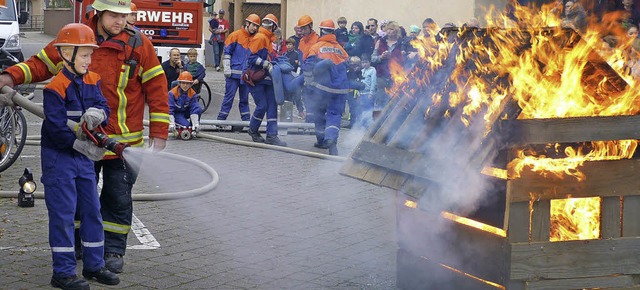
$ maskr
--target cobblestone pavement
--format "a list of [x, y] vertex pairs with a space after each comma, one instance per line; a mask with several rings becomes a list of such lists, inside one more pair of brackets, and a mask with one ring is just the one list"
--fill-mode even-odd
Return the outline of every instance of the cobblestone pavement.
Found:
[[[134, 229], [129, 237], [125, 268], [118, 286], [105, 286], [91, 281], [93, 289], [394, 289], [396, 284], [395, 199], [390, 190], [337, 174], [342, 163], [275, 151], [200, 139], [185, 141], [171, 139], [165, 151], [201, 161], [214, 169], [219, 176], [219, 182], [214, 189], [196, 197], [159, 201], [134, 201]], [[0, 289], [50, 289], [51, 257], [47, 240], [47, 212], [43, 199], [37, 199], [33, 208], [18, 208], [16, 198], [1, 198], [0, 203]], [[133, 192], [149, 194], [197, 189], [210, 182], [211, 178], [191, 162], [151, 158], [142, 171]], [[31, 168], [38, 182], [41, 175], [39, 146], [27, 146], [16, 164], [0, 174], [0, 191], [17, 191], [17, 181], [25, 167]], [[208, 68], [207, 80], [214, 94], [214, 103], [202, 119], [215, 119], [224, 87], [223, 75]], [[297, 131], [281, 137], [293, 148], [318, 152], [325, 151], [313, 148], [314, 136]], [[343, 130], [339, 146], [341, 155], [346, 157], [360, 138], [359, 133]], [[209, 131], [205, 133], [246, 141], [251, 140], [246, 133]], [[27, 112], [29, 135], [39, 135], [40, 120]], [[230, 119], [240, 120], [235, 104]]]

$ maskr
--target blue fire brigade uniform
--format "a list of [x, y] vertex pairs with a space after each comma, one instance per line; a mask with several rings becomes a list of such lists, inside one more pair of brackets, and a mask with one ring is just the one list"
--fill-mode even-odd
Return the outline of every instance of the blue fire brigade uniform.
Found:
[[[43, 107], [46, 118], [43, 122], [41, 130], [41, 152], [42, 176], [41, 181], [45, 189], [45, 200], [49, 217], [49, 241], [52, 253], [54, 275], [61, 277], [75, 276], [76, 272], [76, 261], [74, 251], [74, 218], [76, 211], [81, 220], [80, 235], [83, 252], [83, 269], [95, 272], [104, 266], [104, 234], [93, 161], [72, 148], [77, 135], [67, 126], [67, 118], [79, 123], [81, 117], [88, 108], [93, 107], [104, 110], [106, 115], [110, 114], [107, 102], [99, 89], [100, 79], [98, 74], [90, 72], [79, 78], [64, 67], [43, 90]], [[106, 119], [101, 125], [106, 126]]]
[[174, 116], [176, 124], [187, 127], [192, 125], [189, 119], [191, 114], [197, 114], [199, 117], [202, 113], [202, 108], [198, 104], [197, 100], [199, 95], [190, 87], [186, 92], [182, 90], [179, 85], [170, 90], [169, 93], [169, 113]]
[[[241, 83], [241, 77], [246, 65], [247, 59], [250, 53], [248, 47], [251, 36], [244, 28], [235, 31], [228, 36], [225, 41], [224, 55], [223, 57], [225, 66], [224, 71], [230, 70], [231, 76], [226, 78], [225, 93], [217, 119], [220, 120], [226, 120], [232, 107], [235, 96], [237, 90], [239, 90], [239, 102], [238, 107], [243, 121], [249, 121], [250, 117], [250, 109], [248, 100], [249, 96], [249, 90], [246, 84]], [[229, 68], [226, 67], [228, 62]]]
[[[264, 80], [258, 81], [250, 90], [256, 106], [252, 115], [249, 128], [254, 132], [258, 132], [261, 123], [266, 113], [267, 122], [266, 131], [266, 136], [277, 136], [277, 105], [272, 81], [268, 73]], [[258, 70], [263, 69], [265, 63], [269, 61], [269, 56], [272, 50], [272, 44], [271, 40], [274, 33], [260, 26], [258, 33], [250, 40], [249, 48], [251, 54], [248, 59], [248, 69]]]
[[303, 69], [305, 76], [305, 86], [312, 92], [308, 99], [311, 103], [309, 106], [314, 116], [316, 137], [319, 144], [323, 144], [330, 140], [337, 142], [340, 127], [342, 112], [344, 111], [346, 96], [348, 94], [349, 82], [347, 76], [348, 56], [346, 52], [338, 43], [334, 34], [327, 34], [320, 37], [317, 43], [311, 47], [303, 65]]

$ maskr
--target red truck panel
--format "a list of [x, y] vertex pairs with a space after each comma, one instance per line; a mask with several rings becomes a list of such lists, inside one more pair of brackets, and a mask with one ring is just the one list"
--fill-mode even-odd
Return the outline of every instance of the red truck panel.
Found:
[[[134, 2], [138, 8], [138, 12], [136, 25], [140, 30], [144, 34], [150, 39], [155, 46], [182, 47], [190, 47], [201, 48], [203, 41], [202, 25], [203, 17], [203, 5], [202, 1], [191, 1], [167, 0], [163, 1], [151, 0], [135, 0]], [[82, 11], [86, 11], [85, 7], [93, 2], [93, 0], [84, 0], [81, 7], [76, 6]]]

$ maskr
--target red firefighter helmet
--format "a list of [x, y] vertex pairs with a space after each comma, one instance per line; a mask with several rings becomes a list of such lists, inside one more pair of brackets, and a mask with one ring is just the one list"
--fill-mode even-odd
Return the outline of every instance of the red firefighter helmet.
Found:
[[278, 20], [276, 16], [272, 14], [268, 14], [262, 19], [263, 23], [265, 21], [269, 21], [273, 23], [277, 28], [278, 26]]
[[181, 72], [177, 80], [178, 82], [193, 83], [193, 78], [190, 72], [186, 71], [182, 71], [184, 72]]
[[313, 20], [312, 19], [309, 15], [303, 15], [298, 19], [297, 26], [300, 27], [304, 27], [304, 26], [312, 24]]
[[55, 40], [54, 46], [65, 46], [88, 47], [92, 47], [97, 48], [98, 46], [96, 40], [95, 35], [92, 29], [88, 26], [84, 24], [78, 23], [71, 23], [64, 26], [59, 32]]
[[320, 29], [326, 29], [335, 30], [335, 24], [333, 20], [331, 19], [326, 19], [321, 22], [319, 26]]
[[256, 14], [249, 14], [245, 20], [246, 21], [257, 25], [260, 26], [261, 21], [259, 16]]

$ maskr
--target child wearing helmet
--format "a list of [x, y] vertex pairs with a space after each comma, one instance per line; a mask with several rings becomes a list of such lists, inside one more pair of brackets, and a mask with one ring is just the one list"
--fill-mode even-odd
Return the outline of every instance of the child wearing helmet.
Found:
[[[82, 274], [86, 279], [96, 278], [99, 283], [115, 285], [120, 283], [118, 276], [105, 268], [104, 253], [104, 233], [93, 161], [101, 160], [106, 150], [98, 147], [83, 133], [83, 127], [90, 130], [107, 125], [107, 117], [110, 111], [107, 102], [100, 89], [100, 76], [88, 70], [93, 50], [98, 47], [93, 30], [84, 24], [73, 23], [65, 25], [59, 32], [54, 45], [63, 60], [63, 68], [43, 90], [43, 109], [45, 117], [42, 126], [41, 152], [42, 174], [41, 180], [45, 188], [45, 200], [49, 215], [49, 243], [51, 248], [53, 264], [52, 286], [65, 289], [89, 289], [89, 284], [85, 279], [76, 277], [76, 267], [74, 231], [74, 222], [76, 215], [80, 218], [80, 233], [82, 253]], [[78, 122], [75, 132], [66, 125], [68, 120]]]
[[198, 95], [193, 88], [191, 88], [194, 82], [192, 75], [187, 71], [182, 71], [177, 79], [178, 85], [169, 91], [169, 109], [170, 117], [169, 132], [176, 132], [176, 125], [192, 128], [194, 132], [199, 132], [199, 117], [202, 113], [202, 109], [198, 103]]

